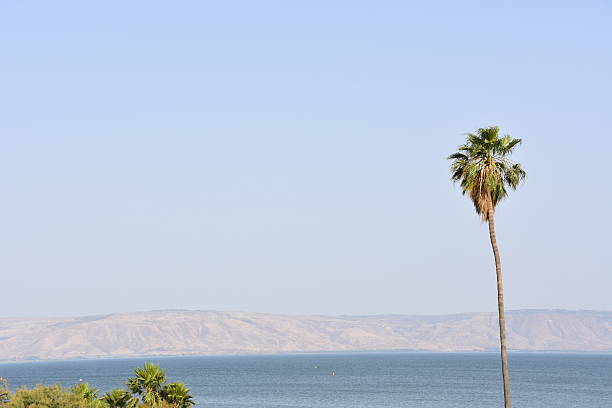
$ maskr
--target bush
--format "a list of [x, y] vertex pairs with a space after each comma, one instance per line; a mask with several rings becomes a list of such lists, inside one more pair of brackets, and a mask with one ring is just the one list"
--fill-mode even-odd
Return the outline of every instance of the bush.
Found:
[[2, 403], [8, 400], [9, 395], [7, 379], [6, 381], [4, 378], [0, 377], [0, 403]]
[[96, 408], [88, 401], [81, 396], [63, 388], [58, 385], [45, 386], [39, 385], [31, 389], [26, 388], [18, 389], [14, 394], [10, 395], [10, 401], [4, 406], [7, 408]]
[[8, 391], [7, 382], [0, 377], [0, 403], [5, 402], [1, 408], [188, 408], [195, 404], [188, 388], [182, 382], [166, 383], [166, 376], [164, 371], [156, 365], [148, 363], [142, 368], [135, 369], [135, 377], [128, 379], [127, 385], [128, 389], [115, 389], [98, 398], [99, 390], [84, 383], [80, 383], [68, 389], [64, 388], [59, 385], [44, 386], [39, 385], [31, 389], [21, 388], [11, 395]]

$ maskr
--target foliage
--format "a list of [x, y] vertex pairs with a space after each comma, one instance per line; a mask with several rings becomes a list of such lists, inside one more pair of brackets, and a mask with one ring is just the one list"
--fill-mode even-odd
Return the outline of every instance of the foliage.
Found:
[[136, 407], [138, 403], [138, 399], [134, 397], [127, 391], [123, 389], [116, 389], [106, 393], [101, 399], [107, 404], [109, 408], [131, 408]]
[[127, 389], [117, 389], [110, 391], [99, 397], [99, 390], [86, 383], [79, 383], [69, 389], [64, 388], [59, 385], [44, 386], [39, 385], [31, 389], [21, 388], [11, 395], [8, 391], [6, 380], [0, 378], [0, 402], [10, 400], [1, 406], [8, 408], [188, 408], [195, 404], [188, 388], [181, 382], [166, 383], [167, 378], [165, 373], [158, 365], [147, 363], [141, 368], [137, 368], [134, 372], [135, 376], [127, 380]]
[[463, 194], [469, 195], [478, 214], [482, 216], [482, 221], [487, 221], [494, 211], [498, 203], [507, 196], [508, 188], [516, 189], [520, 182], [525, 179], [526, 174], [519, 164], [512, 163], [507, 157], [513, 152], [515, 147], [521, 143], [521, 139], [514, 139], [509, 134], [499, 138], [499, 127], [494, 126], [478, 129], [475, 134], [468, 133], [466, 143], [460, 146], [457, 152], [450, 155], [447, 159], [452, 160], [451, 169], [451, 179], [460, 184]]
[[4, 402], [8, 399], [9, 395], [8, 388], [8, 384], [7, 380], [1, 377], [0, 378], [0, 403]]
[[138, 368], [134, 371], [135, 377], [129, 378], [126, 384], [130, 392], [140, 397], [142, 402], [153, 407], [159, 406], [162, 401], [162, 392], [163, 386], [167, 378], [164, 371], [159, 366], [152, 363], [146, 363], [142, 368]]
[[91, 402], [98, 398], [99, 391], [96, 387], [91, 387], [86, 383], [79, 383], [74, 386], [70, 388], [70, 391], [75, 394], [80, 396], [84, 399]]
[[134, 372], [135, 376], [129, 379], [126, 384], [129, 391], [140, 398], [143, 407], [159, 408], [163, 407], [182, 408], [187, 408], [195, 404], [188, 388], [182, 382], [166, 383], [167, 378], [165, 372], [157, 365], [151, 363], [147, 363], [141, 368], [137, 368]]
[[162, 390], [162, 399], [167, 402], [171, 404], [177, 408], [187, 408], [195, 404], [188, 388], [183, 383], [177, 382], [166, 384]]
[[97, 406], [86, 400], [80, 395], [70, 391], [58, 385], [45, 386], [39, 385], [31, 389], [22, 388], [17, 390], [14, 394], [10, 395], [10, 401], [3, 407], [10, 408], [97, 408]]

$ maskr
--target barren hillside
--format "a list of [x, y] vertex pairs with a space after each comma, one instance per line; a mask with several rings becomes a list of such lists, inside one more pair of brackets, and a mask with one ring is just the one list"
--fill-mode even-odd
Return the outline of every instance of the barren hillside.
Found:
[[[301, 352], [328, 351], [386, 350], [459, 351], [480, 351], [497, 349], [498, 339], [496, 315], [492, 313], [469, 313], [440, 316], [383, 315], [375, 316], [294, 316], [239, 312], [195, 311], [156, 311], [70, 318], [42, 319], [0, 319], [0, 360], [55, 359], [132, 356]], [[509, 346], [515, 350], [581, 351], [612, 351], [612, 312], [541, 310], [513, 311], [508, 313]]]

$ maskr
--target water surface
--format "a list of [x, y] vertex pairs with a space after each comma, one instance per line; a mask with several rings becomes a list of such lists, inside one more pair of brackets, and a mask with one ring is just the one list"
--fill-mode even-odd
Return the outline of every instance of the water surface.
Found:
[[[198, 406], [216, 408], [386, 408], [394, 407], [485, 408], [502, 406], [500, 363], [497, 353], [397, 353], [302, 354], [263, 356], [167, 357], [160, 358], [11, 363], [0, 364], [0, 376], [7, 378], [12, 386], [58, 383], [68, 387], [81, 379], [105, 391], [123, 386], [135, 367], [141, 366], [147, 361], [158, 363], [165, 369], [171, 381], [183, 381], [191, 388]], [[510, 353], [510, 361], [513, 407], [521, 408], [612, 408], [612, 354], [594, 354]]]

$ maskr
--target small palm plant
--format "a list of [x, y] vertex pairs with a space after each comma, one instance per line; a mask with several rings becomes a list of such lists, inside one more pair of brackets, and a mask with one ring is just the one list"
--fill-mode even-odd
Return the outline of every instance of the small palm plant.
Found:
[[[152, 363], [147, 363], [141, 368], [137, 368], [134, 372], [135, 376], [127, 380], [127, 387], [129, 392], [125, 391], [126, 395], [118, 393], [123, 390], [114, 390], [115, 394], [112, 397], [120, 397], [121, 403], [125, 403], [125, 405], [117, 405], [117, 408], [134, 408], [136, 405], [149, 408], [163, 407], [180, 408], [188, 408], [195, 404], [188, 388], [183, 383], [177, 382], [166, 384], [166, 374], [159, 366]], [[132, 394], [136, 395], [136, 397], [127, 398]], [[105, 400], [112, 407], [115, 407], [106, 399]], [[139, 401], [142, 401], [142, 405], [138, 405]]]
[[497, 204], [502, 200], [507, 197], [509, 189], [515, 190], [520, 183], [525, 179], [526, 174], [519, 164], [512, 163], [508, 157], [521, 142], [521, 139], [512, 138], [508, 135], [499, 138], [499, 127], [479, 128], [475, 134], [468, 133], [466, 143], [460, 146], [457, 152], [450, 155], [447, 159], [452, 160], [451, 169], [451, 178], [453, 182], [458, 182], [464, 195], [468, 195], [473, 203], [477, 214], [481, 215], [483, 222], [488, 222], [490, 239], [495, 261], [497, 281], [499, 326], [500, 336], [504, 400], [505, 408], [510, 408], [510, 389], [505, 327], [505, 320], [502, 273], [499, 251], [497, 244], [494, 226], [494, 215]]
[[185, 384], [178, 382], [173, 382], [175, 383], [170, 383], [164, 386], [162, 393], [163, 400], [169, 403], [174, 407], [179, 408], [188, 408], [195, 404], [191, 395], [190, 394], [190, 389], [185, 386]]
[[129, 392], [123, 389], [116, 389], [106, 393], [101, 399], [107, 404], [109, 408], [128, 408], [137, 407], [138, 399], [133, 397]]
[[158, 365], [151, 363], [145, 363], [143, 367], [134, 370], [135, 377], [128, 379], [127, 384], [128, 390], [132, 393], [138, 395], [142, 400], [142, 402], [150, 406], [158, 406], [162, 400], [161, 392], [164, 384], [167, 378], [165, 373]]
[[80, 396], [88, 402], [92, 402], [98, 398], [99, 391], [96, 387], [92, 387], [85, 383], [79, 383], [70, 388], [73, 393]]

